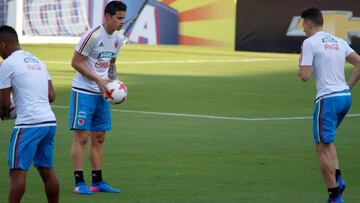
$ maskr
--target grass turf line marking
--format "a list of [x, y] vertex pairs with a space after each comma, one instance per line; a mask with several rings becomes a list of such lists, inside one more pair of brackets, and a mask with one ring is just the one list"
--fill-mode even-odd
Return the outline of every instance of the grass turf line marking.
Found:
[[[252, 62], [276, 61], [289, 61], [292, 59], [280, 58], [250, 58], [246, 59], [225, 59], [203, 60], [199, 59], [189, 60], [158, 60], [138, 61], [121, 61], [115, 63], [117, 64], [188, 64], [209, 63], [236, 63], [241, 62], [245, 63]], [[62, 61], [43, 61], [44, 63], [49, 64], [53, 64], [70, 65], [70, 62]]]
[[[111, 109], [112, 113], [113, 112], [134, 113], [139, 114], [155, 115], [164, 116], [184, 117], [197, 118], [211, 119], [222, 120], [228, 120], [249, 121], [278, 121], [299, 120], [306, 120], [311, 119], [314, 117], [306, 116], [285, 117], [276, 117], [260, 118], [262, 117], [256, 118], [235, 117], [219, 116], [206, 115], [190, 114], [175, 113], [157, 112], [145, 111], [127, 110]], [[66, 109], [69, 107], [67, 106], [52, 105], [53, 108], [57, 108]], [[350, 114], [345, 117], [360, 117], [360, 114]]]

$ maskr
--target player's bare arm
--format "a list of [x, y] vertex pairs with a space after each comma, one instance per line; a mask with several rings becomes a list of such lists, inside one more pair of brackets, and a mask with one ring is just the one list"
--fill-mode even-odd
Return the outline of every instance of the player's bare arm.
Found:
[[97, 84], [102, 94], [102, 95], [106, 96], [106, 80], [104, 80], [100, 78], [95, 74], [90, 71], [86, 66], [84, 62], [84, 61], [87, 57], [82, 55], [79, 53], [75, 51], [73, 58], [71, 63], [72, 67], [84, 76], [93, 81]]
[[8, 117], [9, 112], [11, 103], [10, 102], [10, 97], [11, 89], [10, 87], [8, 88], [0, 89], [0, 114], [1, 118]]
[[298, 72], [298, 75], [301, 80], [305, 82], [308, 81], [311, 75], [312, 66], [300, 66], [300, 68]]
[[49, 104], [50, 103], [52, 103], [55, 99], [56, 96], [55, 91], [53, 87], [52, 82], [51, 80], [48, 80], [48, 90], [49, 88], [48, 93]]
[[116, 62], [116, 58], [112, 58], [110, 62], [110, 65], [108, 73], [108, 78], [111, 80], [115, 80], [117, 79], [117, 75]]
[[346, 58], [347, 61], [353, 65], [354, 65], [354, 69], [350, 79], [348, 83], [349, 88], [352, 89], [357, 82], [360, 77], [360, 57], [357, 53], [353, 52]]

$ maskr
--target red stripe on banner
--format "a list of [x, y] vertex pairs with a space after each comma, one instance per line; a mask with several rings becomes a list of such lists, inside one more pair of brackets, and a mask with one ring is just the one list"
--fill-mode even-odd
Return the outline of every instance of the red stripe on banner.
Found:
[[19, 168], [19, 155], [20, 141], [21, 141], [24, 129], [25, 128], [21, 128], [20, 130], [18, 139], [16, 145], [15, 161], [15, 168]]
[[169, 5], [170, 4], [176, 1], [177, 0], [164, 0], [162, 1], [161, 2], [161, 3]]
[[205, 45], [210, 46], [208, 45], [215, 46], [223, 46], [226, 44], [223, 42], [209, 39], [193, 37], [191, 36], [179, 35], [179, 44], [184, 45]]

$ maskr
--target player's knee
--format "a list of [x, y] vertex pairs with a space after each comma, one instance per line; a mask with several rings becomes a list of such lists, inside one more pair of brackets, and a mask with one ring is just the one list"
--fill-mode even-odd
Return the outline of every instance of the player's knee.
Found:
[[95, 141], [99, 144], [100, 144], [104, 143], [105, 139], [105, 136], [104, 135], [100, 135], [98, 136], [97, 134]]
[[320, 156], [323, 152], [323, 144], [325, 143], [320, 143], [316, 145], [315, 151], [318, 156]]
[[87, 144], [88, 140], [89, 139], [76, 139], [75, 142], [82, 146], [85, 146]]
[[316, 145], [316, 149], [315, 150], [317, 155], [322, 155], [320, 154], [327, 153], [330, 149], [330, 147], [331, 143], [320, 143]]

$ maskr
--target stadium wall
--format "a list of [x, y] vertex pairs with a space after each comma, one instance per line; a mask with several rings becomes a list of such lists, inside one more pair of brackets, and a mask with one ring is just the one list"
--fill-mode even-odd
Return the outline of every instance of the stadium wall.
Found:
[[292, 1], [274, 0], [270, 1], [266, 0], [237, 0], [236, 23], [236, 32], [235, 49], [245, 51], [276, 52], [296, 53], [300, 52], [300, 48], [303, 40], [305, 39], [305, 35], [302, 30], [300, 19], [301, 12], [305, 9], [314, 6], [319, 7], [324, 12], [324, 30], [348, 41], [353, 49], [360, 53], [360, 0], [333, 0], [329, 1], [311, 0]]

